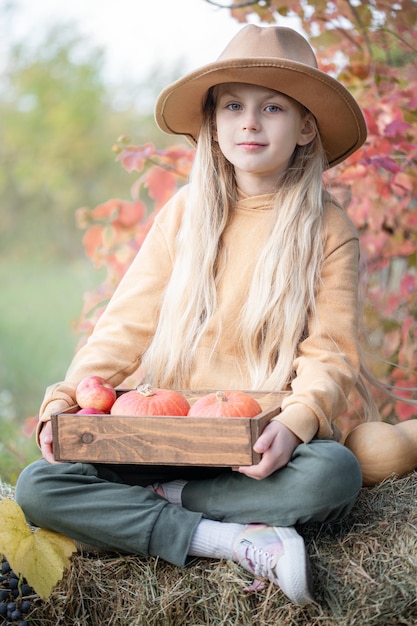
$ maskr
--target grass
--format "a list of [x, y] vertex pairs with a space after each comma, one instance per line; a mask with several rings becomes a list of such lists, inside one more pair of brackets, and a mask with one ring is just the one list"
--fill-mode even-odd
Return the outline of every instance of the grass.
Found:
[[2, 287], [2, 297], [0, 301], [0, 331], [1, 345], [0, 366], [2, 387], [12, 393], [18, 418], [36, 414], [46, 385], [59, 380], [64, 374], [74, 351], [77, 340], [71, 329], [71, 323], [80, 313], [84, 291], [93, 285], [94, 271], [89, 263], [77, 261], [69, 263], [64, 260], [51, 259], [43, 261], [0, 262], [0, 283]]
[[414, 626], [417, 622], [417, 471], [400, 479], [390, 479], [371, 489], [363, 489], [352, 512], [344, 521], [334, 525], [307, 525], [300, 530], [304, 536], [309, 550], [316, 590], [316, 603], [303, 608], [292, 605], [277, 587], [269, 583], [262, 592], [248, 593], [243, 589], [250, 581], [244, 571], [232, 562], [196, 558], [188, 567], [181, 569], [158, 560], [113, 554], [81, 552], [73, 557], [69, 568], [46, 602], [34, 599], [34, 607], [28, 618], [29, 626], [179, 626], [183, 624], [190, 626]]
[[60, 258], [22, 258], [5, 257], [0, 262], [0, 281], [1, 287], [0, 310], [0, 426], [3, 434], [0, 446], [0, 477], [7, 482], [14, 482], [15, 476], [25, 463], [25, 456], [31, 457], [32, 446], [22, 438], [20, 430], [26, 419], [37, 414], [46, 386], [63, 378], [78, 341], [70, 326], [81, 311], [83, 293], [99, 281], [100, 277], [87, 260], [68, 261]]

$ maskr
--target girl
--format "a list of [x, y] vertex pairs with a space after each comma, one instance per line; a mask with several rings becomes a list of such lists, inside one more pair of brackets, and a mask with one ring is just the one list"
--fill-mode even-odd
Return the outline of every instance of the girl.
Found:
[[[289, 28], [247, 26], [237, 33], [217, 61], [187, 75], [164, 90], [156, 102], [156, 120], [164, 132], [187, 135], [197, 146], [191, 179], [160, 212], [146, 240], [86, 344], [75, 357], [63, 381], [47, 389], [40, 413], [38, 440], [44, 457], [21, 472], [15, 495], [32, 524], [52, 529], [85, 543], [125, 553], [157, 556], [182, 567], [190, 556], [232, 559], [253, 575], [278, 585], [291, 601], [303, 606], [313, 600], [310, 570], [303, 539], [293, 527], [309, 521], [333, 522], [350, 512], [361, 486], [360, 466], [349, 450], [337, 442], [331, 423], [345, 411], [350, 391], [357, 385], [362, 391], [358, 335], [358, 236], [349, 218], [322, 186], [323, 171], [347, 158], [365, 142], [366, 128], [361, 111], [349, 92], [337, 81], [318, 70], [314, 53], [305, 39]], [[164, 388], [290, 390], [279, 415], [271, 421], [253, 447], [263, 455], [258, 465], [236, 468], [114, 466], [54, 462], [50, 415], [75, 403], [75, 387], [84, 376], [96, 374], [119, 386], [140, 364], [145, 380]]]

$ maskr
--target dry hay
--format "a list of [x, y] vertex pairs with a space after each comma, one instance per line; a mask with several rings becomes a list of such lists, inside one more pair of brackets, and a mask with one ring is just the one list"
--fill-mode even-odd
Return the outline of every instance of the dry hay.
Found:
[[283, 626], [414, 626], [417, 622], [417, 471], [406, 477], [388, 480], [376, 487], [362, 490], [352, 513], [346, 520], [335, 525], [307, 525], [301, 529], [309, 549], [316, 588], [316, 604], [303, 608], [293, 606], [276, 587], [268, 584], [262, 592], [248, 594], [243, 589], [250, 581], [243, 570], [232, 562], [197, 559], [183, 570], [156, 559], [81, 552], [73, 557], [71, 566], [47, 602], [36, 601], [28, 620], [31, 626]]

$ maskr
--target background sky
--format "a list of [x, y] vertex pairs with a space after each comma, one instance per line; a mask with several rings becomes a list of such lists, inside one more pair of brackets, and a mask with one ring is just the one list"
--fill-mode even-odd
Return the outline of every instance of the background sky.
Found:
[[105, 50], [107, 76], [113, 81], [139, 79], [149, 74], [149, 69], [155, 67], [157, 63], [175, 67], [181, 62], [181, 67], [188, 71], [215, 60], [232, 37], [243, 26], [230, 17], [230, 11], [212, 6], [204, 0], [67, 0], [14, 0], [19, 9], [16, 18], [11, 22], [9, 36], [24, 37], [34, 42], [49, 26], [58, 22], [75, 22], [78, 31], [89, 38], [91, 42]]

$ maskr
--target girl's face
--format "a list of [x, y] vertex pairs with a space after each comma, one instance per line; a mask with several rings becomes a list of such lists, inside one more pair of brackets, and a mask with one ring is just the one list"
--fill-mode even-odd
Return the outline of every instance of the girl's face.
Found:
[[245, 194], [254, 195], [276, 191], [278, 178], [287, 168], [297, 145], [305, 145], [313, 140], [316, 133], [311, 114], [303, 112], [302, 106], [292, 99], [274, 90], [244, 83], [219, 84], [216, 88], [215, 130], [213, 135], [226, 159], [234, 166], [237, 185]]

